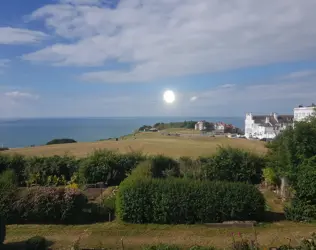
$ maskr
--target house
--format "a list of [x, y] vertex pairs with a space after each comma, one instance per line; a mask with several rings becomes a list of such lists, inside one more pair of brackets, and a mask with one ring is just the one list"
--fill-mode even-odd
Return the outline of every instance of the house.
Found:
[[311, 116], [315, 114], [315, 110], [316, 106], [315, 104], [310, 105], [312, 106], [304, 106], [300, 105], [299, 107], [295, 108], [294, 109], [294, 121], [297, 122], [302, 121]]
[[216, 133], [220, 134], [225, 132], [225, 128], [226, 124], [222, 122], [219, 122], [214, 124], [215, 133]]
[[195, 130], [197, 130], [201, 131], [206, 129], [205, 125], [206, 121], [200, 121], [196, 123], [195, 126]]
[[158, 132], [158, 129], [153, 127], [154, 128], [149, 129], [150, 132]]
[[249, 138], [268, 139], [274, 139], [278, 134], [289, 126], [293, 126], [294, 116], [292, 115], [279, 115], [275, 113], [268, 115], [254, 115], [251, 113], [247, 113], [245, 121], [245, 137], [249, 139]]

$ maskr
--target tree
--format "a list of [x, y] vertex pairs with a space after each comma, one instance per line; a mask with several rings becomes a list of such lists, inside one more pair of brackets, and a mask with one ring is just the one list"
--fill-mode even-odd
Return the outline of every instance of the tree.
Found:
[[205, 131], [213, 131], [215, 129], [214, 124], [215, 123], [206, 122], [204, 123], [205, 129]]
[[316, 117], [312, 117], [306, 121], [296, 122], [294, 128], [290, 127], [278, 135], [276, 139], [267, 145], [268, 150], [267, 158], [268, 162], [268, 166], [274, 168], [280, 177], [281, 176], [288, 177], [291, 183], [295, 184], [297, 178], [297, 174], [298, 168], [305, 160], [310, 158], [316, 155]]
[[72, 139], [64, 138], [60, 139], [54, 139], [48, 142], [47, 143], [46, 145], [61, 144], [72, 143], [76, 143], [76, 141]]

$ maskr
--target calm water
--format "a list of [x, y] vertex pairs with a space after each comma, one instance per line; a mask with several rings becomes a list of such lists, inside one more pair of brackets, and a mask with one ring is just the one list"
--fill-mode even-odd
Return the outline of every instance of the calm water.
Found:
[[98, 141], [96, 140], [111, 138], [129, 134], [142, 125], [152, 125], [158, 122], [177, 122], [187, 120], [206, 120], [212, 122], [217, 122], [221, 121], [226, 123], [230, 123], [240, 128], [244, 127], [244, 117], [146, 117], [136, 117], [134, 118], [58, 118], [32, 119], [0, 120], [0, 145], [11, 148], [16, 147], [24, 147], [32, 145], [42, 145], [55, 138], [71, 138], [81, 142]]

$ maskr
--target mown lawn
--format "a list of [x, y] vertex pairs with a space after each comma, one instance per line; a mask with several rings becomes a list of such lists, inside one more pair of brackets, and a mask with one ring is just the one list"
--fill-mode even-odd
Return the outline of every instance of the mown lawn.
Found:
[[[45, 236], [48, 240], [52, 242], [52, 249], [70, 249], [74, 242], [80, 238], [80, 246], [84, 247], [95, 248], [102, 246], [109, 248], [116, 249], [121, 247], [121, 238], [126, 249], [140, 249], [143, 245], [164, 243], [169, 244], [176, 244], [185, 247], [189, 247], [194, 245], [223, 247], [228, 247], [232, 242], [232, 233], [242, 233], [244, 238], [255, 239], [255, 229], [247, 228], [240, 228], [218, 229], [200, 225], [179, 225], [175, 226], [169, 225], [137, 225], [125, 224], [117, 222], [111, 222], [107, 223], [101, 223], [90, 225], [71, 226], [53, 225], [11, 225], [7, 227], [7, 247], [13, 248], [18, 242], [22, 242], [31, 237], [37, 235]], [[258, 241], [261, 246], [277, 246], [288, 243], [290, 237], [292, 240], [292, 244], [296, 244], [305, 237], [316, 231], [315, 225], [311, 224], [301, 224], [283, 221], [256, 227], [256, 232]]]
[[30, 156], [45, 156], [69, 154], [78, 157], [83, 157], [97, 149], [106, 149], [117, 150], [123, 153], [134, 151], [141, 151], [146, 154], [152, 155], [159, 154], [163, 154], [167, 156], [176, 157], [184, 156], [195, 157], [203, 155], [210, 155], [214, 153], [219, 145], [245, 149], [253, 152], [262, 153], [266, 153], [265, 143], [258, 141], [251, 141], [244, 139], [234, 139], [222, 137], [214, 137], [190, 136], [186, 135], [181, 137], [162, 135], [158, 132], [150, 132], [148, 133], [139, 133], [135, 136], [127, 136], [124, 140], [114, 141], [116, 140], [82, 143], [63, 144], [15, 149], [5, 151], [5, 153], [17, 153]]

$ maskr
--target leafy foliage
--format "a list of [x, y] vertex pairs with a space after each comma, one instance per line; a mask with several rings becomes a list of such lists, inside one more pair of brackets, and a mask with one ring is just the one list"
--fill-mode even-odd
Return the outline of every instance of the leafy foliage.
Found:
[[26, 164], [24, 171], [25, 178], [28, 185], [36, 184], [43, 185], [56, 185], [65, 184], [66, 181], [70, 181], [72, 176], [78, 169], [78, 161], [74, 157], [66, 156], [54, 156], [50, 157], [31, 157], [27, 159]]
[[221, 181], [244, 182], [256, 184], [261, 183], [262, 169], [264, 168], [265, 164], [263, 157], [248, 152], [243, 150], [229, 147], [219, 147], [218, 151], [214, 156], [210, 157], [201, 157], [199, 159], [205, 178], [212, 181]]
[[47, 242], [45, 238], [40, 236], [34, 236], [26, 241], [26, 250], [45, 250], [47, 246]]
[[295, 184], [296, 180], [297, 172], [301, 164], [307, 159], [313, 157], [316, 153], [316, 118], [312, 117], [309, 121], [296, 122], [294, 128], [290, 127], [284, 131], [273, 141], [267, 145], [269, 151], [267, 156], [268, 162], [268, 166], [274, 168], [279, 175], [285, 176], [290, 179], [291, 183]]
[[25, 189], [20, 193], [14, 205], [14, 210], [22, 222], [41, 223], [64, 223], [77, 222], [82, 214], [83, 210], [87, 204], [87, 199], [78, 189], [45, 187], [34, 187]]
[[264, 197], [254, 186], [240, 183], [197, 181], [178, 179], [131, 179], [127, 178], [120, 186], [116, 204], [116, 207], [119, 218], [126, 222], [137, 223], [161, 223], [168, 224], [191, 223], [219, 222], [227, 220], [240, 220], [261, 219], [263, 214], [265, 205]]
[[263, 177], [267, 184], [270, 185], [277, 185], [279, 184], [279, 180], [277, 175], [274, 169], [270, 167], [268, 167], [263, 169]]
[[316, 185], [315, 187], [316, 179], [316, 156], [304, 161], [301, 166], [300, 164], [297, 177], [294, 187], [296, 191], [295, 194], [295, 198], [291, 201], [291, 206], [286, 208], [285, 213], [287, 218], [291, 220], [298, 221], [310, 221], [316, 219]]
[[1, 174], [0, 175], [0, 218], [2, 215], [5, 219], [11, 217], [12, 211], [12, 206], [16, 196], [17, 190], [17, 178], [14, 171], [9, 169], [5, 171]]
[[127, 174], [131, 172], [136, 166], [144, 158], [141, 153], [120, 154], [116, 152], [105, 150], [97, 150], [91, 155], [82, 161], [80, 165], [79, 172], [79, 179], [81, 183], [91, 183], [104, 182], [111, 186], [119, 184], [122, 180], [126, 178]]
[[54, 139], [46, 143], [46, 145], [62, 144], [70, 143], [74, 143], [78, 142], [72, 139], [64, 138], [61, 139]]

